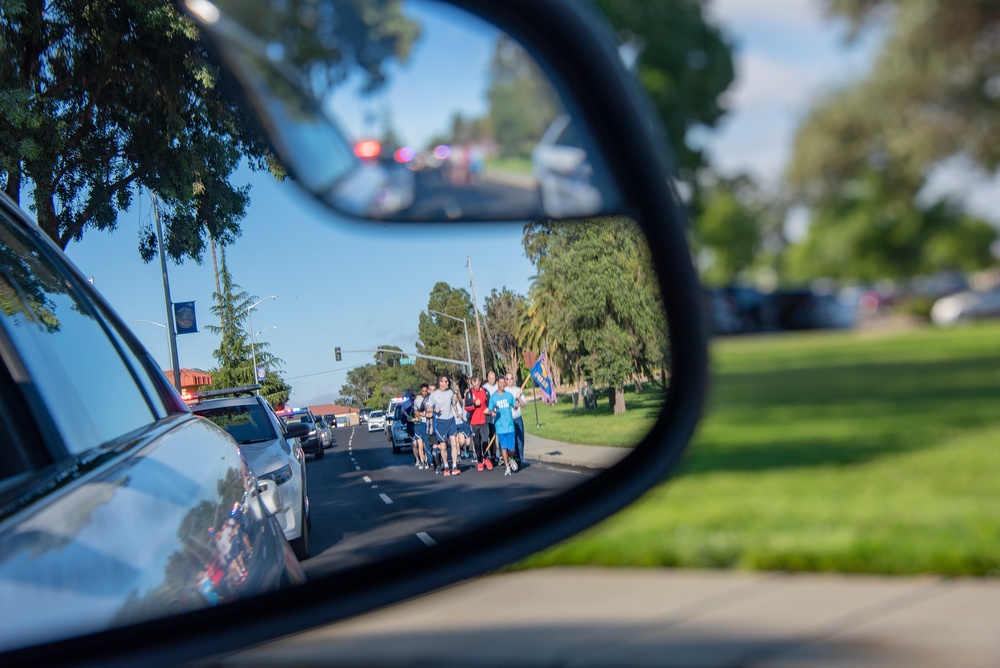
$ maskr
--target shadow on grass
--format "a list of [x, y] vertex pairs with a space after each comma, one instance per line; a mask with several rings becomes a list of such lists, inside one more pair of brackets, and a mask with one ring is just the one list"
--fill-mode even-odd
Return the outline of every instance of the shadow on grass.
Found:
[[682, 476], [721, 471], [759, 471], [789, 468], [858, 465], [896, 454], [937, 447], [947, 436], [997, 422], [997, 381], [1000, 365], [996, 360], [973, 359], [960, 361], [819, 367], [748, 374], [716, 374], [705, 423], [676, 475]]

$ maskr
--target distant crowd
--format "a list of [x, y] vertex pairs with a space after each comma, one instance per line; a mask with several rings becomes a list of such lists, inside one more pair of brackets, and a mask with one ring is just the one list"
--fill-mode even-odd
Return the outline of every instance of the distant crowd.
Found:
[[475, 460], [477, 471], [491, 470], [502, 465], [506, 477], [520, 469], [524, 454], [524, 426], [520, 410], [527, 404], [523, 392], [517, 385], [512, 374], [498, 376], [490, 370], [484, 383], [480, 377], [472, 376], [469, 387], [456, 391], [447, 375], [440, 376], [436, 384], [421, 384], [418, 395], [411, 390], [406, 391], [400, 414], [413, 444], [414, 466], [448, 476], [462, 473], [460, 460]]

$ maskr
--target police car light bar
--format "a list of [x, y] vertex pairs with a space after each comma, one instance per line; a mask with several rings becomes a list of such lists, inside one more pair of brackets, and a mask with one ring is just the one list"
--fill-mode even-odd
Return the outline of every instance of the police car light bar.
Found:
[[227, 396], [238, 396], [251, 394], [263, 387], [259, 384], [229, 388], [225, 388], [198, 392], [184, 397], [185, 401], [199, 401], [204, 399]]

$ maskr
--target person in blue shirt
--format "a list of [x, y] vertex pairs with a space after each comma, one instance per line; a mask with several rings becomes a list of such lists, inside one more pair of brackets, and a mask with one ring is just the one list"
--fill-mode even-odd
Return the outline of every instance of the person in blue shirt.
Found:
[[492, 416], [497, 440], [505, 467], [505, 476], [511, 475], [511, 463], [515, 446], [514, 422], [512, 413], [515, 402], [514, 396], [506, 389], [506, 378], [501, 376], [497, 378], [497, 392], [491, 395], [488, 402], [486, 414]]

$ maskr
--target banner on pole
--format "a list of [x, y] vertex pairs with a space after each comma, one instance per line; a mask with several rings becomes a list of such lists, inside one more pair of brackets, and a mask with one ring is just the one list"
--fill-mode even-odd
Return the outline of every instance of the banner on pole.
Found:
[[542, 352], [532, 368], [530, 374], [535, 383], [541, 391], [542, 397], [542, 401], [547, 404], [555, 404], [557, 400], [553, 383], [550, 376], [545, 352]]
[[194, 300], [189, 302], [184, 302], [174, 303], [174, 317], [176, 329], [176, 334], [198, 333], [196, 319], [195, 304]]

